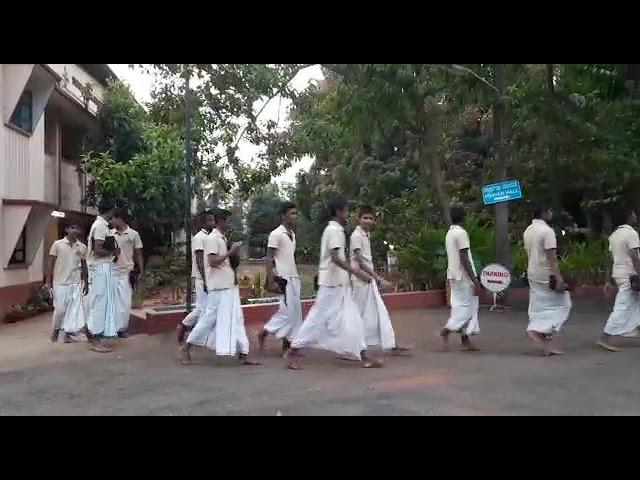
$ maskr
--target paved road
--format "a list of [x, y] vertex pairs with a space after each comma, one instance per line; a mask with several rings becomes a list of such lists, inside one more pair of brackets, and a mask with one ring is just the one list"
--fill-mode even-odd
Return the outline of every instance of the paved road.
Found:
[[392, 358], [381, 370], [362, 370], [354, 364], [337, 362], [331, 354], [311, 351], [306, 360], [307, 369], [299, 372], [287, 371], [276, 355], [277, 345], [275, 341], [263, 367], [239, 367], [234, 362], [215, 359], [203, 352], [197, 354], [198, 366], [182, 368], [175, 361], [175, 347], [170, 337], [138, 336], [118, 344], [116, 353], [101, 356], [88, 351], [85, 345], [54, 345], [47, 343], [47, 319], [0, 327], [0, 415], [403, 415], [638, 415], [640, 390], [640, 340], [624, 340], [627, 350], [616, 355], [598, 350], [594, 343], [606, 317], [606, 305], [580, 304], [567, 326], [562, 342], [569, 355], [561, 358], [540, 358], [525, 354], [529, 348], [523, 332], [526, 320], [525, 312], [494, 314], [483, 311], [481, 318], [482, 335], [477, 340], [483, 351], [476, 354], [453, 352], [440, 354], [435, 333], [447, 316], [447, 310], [407, 311], [393, 315], [398, 337], [402, 342], [416, 344], [412, 358]]

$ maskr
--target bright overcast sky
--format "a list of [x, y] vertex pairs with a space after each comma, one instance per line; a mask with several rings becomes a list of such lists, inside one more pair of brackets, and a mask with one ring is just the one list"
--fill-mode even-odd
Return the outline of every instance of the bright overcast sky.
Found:
[[[145, 73], [138, 69], [130, 69], [127, 64], [109, 64], [116, 75], [130, 86], [137, 99], [142, 102], [150, 101], [150, 95], [154, 82], [153, 76]], [[260, 118], [263, 122], [270, 119], [276, 120], [280, 117], [281, 125], [285, 118], [289, 102], [285, 100], [280, 101], [276, 97], [265, 109]], [[314, 66], [301, 71], [294, 79], [292, 83], [293, 87], [299, 90], [304, 89], [311, 81], [323, 79], [320, 66]], [[312, 164], [312, 159], [305, 159], [291, 167], [280, 177], [275, 180], [279, 183], [294, 183], [297, 172], [303, 169], [307, 170]], [[238, 155], [244, 160], [250, 160], [259, 149], [251, 144], [241, 142]]]

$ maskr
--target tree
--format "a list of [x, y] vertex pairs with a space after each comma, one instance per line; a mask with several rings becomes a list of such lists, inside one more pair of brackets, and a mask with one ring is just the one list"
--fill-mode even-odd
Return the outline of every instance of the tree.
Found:
[[268, 237], [269, 233], [277, 227], [279, 223], [279, 209], [280, 205], [283, 200], [280, 195], [279, 189], [276, 184], [268, 184], [250, 198], [249, 207], [246, 217], [250, 256], [260, 258], [266, 255]]
[[[241, 194], [246, 199], [260, 187], [285, 170], [290, 164], [281, 150], [287, 146], [282, 142], [278, 125], [272, 121], [261, 121], [261, 115], [269, 102], [278, 97], [294, 98], [296, 94], [290, 87], [290, 83], [300, 70], [311, 65], [307, 64], [190, 64], [190, 68], [193, 80], [193, 94], [196, 111], [194, 119], [194, 140], [196, 144], [197, 162], [218, 173], [210, 183], [200, 182], [200, 188], [216, 189], [219, 193], [230, 194], [234, 184], [228, 180], [231, 174]], [[161, 85], [154, 95], [160, 106], [151, 110], [154, 118], [177, 125], [182, 121], [175, 113], [175, 107], [181, 104], [183, 93], [182, 67], [178, 64], [153, 64], [151, 68], [145, 67], [156, 75]], [[260, 152], [249, 162], [242, 162], [238, 155], [238, 150], [241, 140], [261, 147]]]

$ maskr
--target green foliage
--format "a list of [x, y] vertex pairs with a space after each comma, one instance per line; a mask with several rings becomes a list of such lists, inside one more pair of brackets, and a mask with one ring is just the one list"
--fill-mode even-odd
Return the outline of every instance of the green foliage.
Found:
[[115, 163], [126, 163], [136, 154], [145, 151], [146, 143], [144, 136], [145, 124], [147, 120], [147, 115], [144, 109], [135, 99], [129, 88], [121, 82], [113, 82], [109, 84], [102, 102], [103, 103], [98, 116], [100, 136], [92, 142], [90, 150], [101, 152], [110, 152]]
[[399, 268], [410, 273], [412, 284], [421, 285], [425, 288], [444, 288], [446, 278], [447, 262], [445, 246], [446, 229], [442, 228], [433, 228], [423, 227], [408, 238], [406, 244], [399, 246], [397, 253]]
[[143, 139], [148, 148], [143, 152], [138, 152], [125, 162], [118, 162], [109, 151], [96, 154], [90, 153], [83, 159], [83, 166], [86, 173], [93, 177], [99, 196], [115, 198], [127, 205], [134, 220], [139, 223], [160, 228], [166, 225], [177, 227], [184, 215], [185, 190], [183, 165], [181, 161], [182, 153], [182, 143], [179, 134], [172, 127], [144, 124]]
[[577, 285], [602, 284], [609, 280], [607, 274], [611, 267], [611, 258], [608, 252], [606, 240], [604, 238], [585, 242], [571, 241], [566, 245], [559, 261], [560, 268], [566, 277]]
[[279, 213], [279, 208], [282, 201], [277, 185], [273, 184], [269, 184], [264, 187], [256, 194], [249, 199], [249, 208], [246, 216], [249, 244], [250, 249], [249, 253], [252, 258], [261, 258], [266, 255], [268, 234], [280, 224]]

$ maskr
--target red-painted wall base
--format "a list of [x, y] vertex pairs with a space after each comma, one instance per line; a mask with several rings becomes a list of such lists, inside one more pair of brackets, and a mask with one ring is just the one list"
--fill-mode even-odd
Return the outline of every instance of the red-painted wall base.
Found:
[[25, 284], [8, 286], [0, 288], [0, 323], [4, 323], [7, 309], [11, 306], [25, 303], [29, 298], [34, 290], [38, 288], [43, 282], [34, 282]]
[[[157, 334], [170, 332], [176, 328], [186, 315], [185, 311], [163, 312], [148, 311], [145, 318], [132, 315], [130, 325], [130, 332], [134, 334]], [[443, 307], [445, 303], [445, 291], [428, 291], [424, 292], [392, 293], [383, 295], [384, 302], [389, 310], [429, 308]], [[264, 324], [277, 310], [277, 304], [264, 304], [260, 305], [251, 305], [243, 306], [243, 311], [246, 324]], [[313, 300], [302, 301], [303, 313], [305, 316], [313, 304]]]

